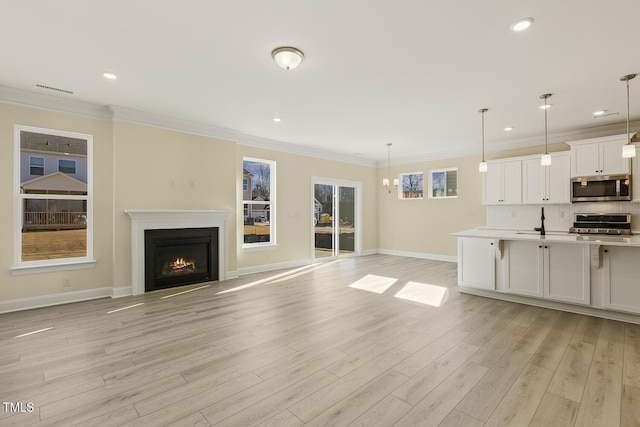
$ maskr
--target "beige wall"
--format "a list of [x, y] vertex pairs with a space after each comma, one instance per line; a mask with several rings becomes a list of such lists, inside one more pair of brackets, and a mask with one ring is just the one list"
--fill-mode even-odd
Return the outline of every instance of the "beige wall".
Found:
[[[474, 156], [395, 166], [391, 168], [391, 181], [401, 173], [424, 172], [425, 199], [400, 200], [396, 190], [390, 194], [381, 186], [382, 179], [387, 178], [388, 170], [384, 167], [378, 169], [378, 247], [384, 250], [450, 256], [455, 256], [457, 251], [456, 238], [450, 237], [451, 233], [480, 226], [486, 223], [486, 211], [482, 203], [482, 177], [478, 170], [479, 156]], [[428, 175], [430, 170], [447, 168], [458, 167], [458, 197], [449, 199], [428, 199], [427, 194], [429, 184]]]
[[[228, 224], [228, 267], [230, 271], [272, 264], [303, 261], [311, 258], [311, 177], [315, 176], [361, 182], [363, 189], [363, 250], [377, 249], [377, 181], [375, 168], [355, 165], [241, 145], [228, 141], [132, 123], [88, 118], [82, 116], [0, 103], [0, 138], [2, 150], [0, 157], [0, 203], [7, 208], [0, 210], [0, 232], [3, 237], [0, 247], [0, 301], [6, 301], [108, 287], [130, 286], [130, 220], [124, 209], [226, 209], [235, 211]], [[94, 256], [97, 265], [90, 269], [14, 276], [10, 272], [14, 257], [13, 226], [13, 158], [14, 142], [13, 129], [16, 124], [90, 134], [94, 136]], [[277, 248], [263, 251], [242, 252], [242, 160], [244, 156], [275, 160], [277, 164]], [[63, 278], [68, 278], [71, 286], [63, 287]]]
[[[399, 200], [396, 192], [389, 194], [384, 190], [381, 184], [383, 178], [387, 178], [388, 171], [387, 167], [378, 168], [378, 247], [383, 250], [403, 252], [412, 252], [424, 255], [441, 255], [452, 257], [457, 255], [457, 241], [449, 235], [455, 232], [486, 225], [486, 210], [482, 203], [482, 189], [483, 176], [478, 170], [478, 164], [481, 160], [480, 155], [427, 162], [399, 165], [391, 168], [391, 180], [400, 173], [421, 172], [425, 174], [424, 182], [425, 198], [420, 200]], [[426, 194], [428, 187], [428, 174], [430, 170], [447, 168], [458, 167], [458, 199], [429, 199]], [[543, 145], [488, 154], [484, 157], [488, 160], [537, 154], [543, 153]], [[569, 150], [569, 146], [563, 143], [549, 145], [548, 152]]]
[[[235, 210], [235, 143], [197, 135], [123, 122], [114, 122], [114, 165], [115, 247], [114, 262], [116, 287], [131, 285], [130, 217], [123, 211], [127, 209], [158, 210], [187, 209], [208, 209]], [[228, 220], [229, 254], [235, 253], [235, 217]], [[228, 268], [233, 271], [236, 267], [235, 256], [228, 258]]]
[[[241, 166], [243, 157], [251, 157], [276, 161], [276, 178], [277, 186], [276, 203], [277, 249], [260, 251], [243, 252], [241, 242], [243, 241], [242, 230], [238, 228], [238, 267], [243, 268], [267, 264], [273, 264], [310, 258], [312, 246], [311, 233], [313, 211], [311, 210], [312, 196], [311, 180], [312, 176], [361, 182], [363, 190], [363, 250], [377, 249], [377, 245], [376, 172], [374, 168], [347, 164], [333, 161], [238, 145], [236, 163]], [[238, 203], [236, 208], [238, 213], [237, 222], [242, 223], [242, 190], [240, 185], [237, 190]], [[242, 171], [240, 167], [237, 171], [237, 182], [242, 183]]]
[[[113, 282], [112, 268], [113, 236], [112, 230], [113, 216], [113, 138], [111, 121], [95, 119], [38, 109], [26, 108], [0, 103], [0, 200], [0, 233], [2, 237], [0, 245], [0, 301], [2, 301], [112, 286]], [[89, 134], [93, 135], [94, 161], [94, 257], [97, 261], [95, 268], [60, 272], [12, 276], [9, 270], [13, 265], [14, 255], [14, 184], [13, 180], [14, 128], [15, 124]], [[69, 278], [69, 287], [63, 287], [63, 278]]]

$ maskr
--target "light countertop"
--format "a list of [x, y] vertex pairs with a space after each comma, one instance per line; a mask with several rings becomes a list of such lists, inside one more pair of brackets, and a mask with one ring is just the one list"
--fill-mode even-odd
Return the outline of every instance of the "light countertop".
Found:
[[508, 230], [481, 228], [477, 228], [458, 232], [452, 234], [453, 237], [466, 237], [483, 238], [503, 240], [516, 240], [540, 242], [542, 241], [549, 242], [602, 245], [617, 246], [640, 247], [640, 235], [624, 236], [588, 235], [581, 235], [559, 231], [547, 231], [545, 236], [541, 236], [540, 233], [530, 230]]

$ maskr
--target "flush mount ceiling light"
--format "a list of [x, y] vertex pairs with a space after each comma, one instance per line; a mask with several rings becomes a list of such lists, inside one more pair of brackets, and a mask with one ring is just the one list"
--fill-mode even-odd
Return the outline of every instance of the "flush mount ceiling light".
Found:
[[544, 99], [545, 104], [543, 108], [544, 112], [545, 134], [545, 153], [541, 157], [541, 166], [547, 166], [551, 165], [551, 157], [548, 151], [548, 135], [547, 116], [547, 112], [548, 108], [547, 99], [553, 95], [548, 93], [540, 96], [541, 99]]
[[505, 127], [504, 130], [505, 131], [512, 131], [514, 128], [511, 126], [507, 126], [509, 127]]
[[630, 127], [630, 121], [629, 86], [629, 81], [637, 76], [637, 74], [629, 74], [624, 76], [619, 79], [626, 82], [626, 89], [627, 111], [626, 127], [627, 131], [627, 144], [623, 146], [622, 157], [625, 158], [629, 158], [636, 157], [636, 149], [635, 145], [631, 142]]
[[487, 162], [485, 160], [485, 140], [484, 119], [484, 115], [488, 110], [487, 108], [483, 108], [477, 111], [480, 112], [482, 116], [482, 128], [481, 126], [482, 132], [482, 160], [479, 164], [478, 168], [479, 172], [486, 172], [488, 168]]
[[595, 116], [601, 116], [605, 114], [606, 114], [607, 110], [597, 110], [599, 111], [594, 111], [592, 114]]
[[275, 117], [271, 120], [273, 120], [273, 122], [281, 122], [282, 119], [279, 117]]
[[102, 74], [106, 79], [113, 80], [117, 79], [117, 77], [115, 74], [107, 72], [106, 72]]
[[287, 70], [290, 70], [298, 67], [304, 58], [304, 54], [298, 49], [293, 47], [280, 47], [272, 50], [272, 57], [277, 64], [281, 67]]
[[511, 31], [518, 32], [523, 31], [527, 29], [533, 24], [534, 20], [533, 18], [524, 18], [517, 21], [510, 25], [510, 27], [509, 27]]

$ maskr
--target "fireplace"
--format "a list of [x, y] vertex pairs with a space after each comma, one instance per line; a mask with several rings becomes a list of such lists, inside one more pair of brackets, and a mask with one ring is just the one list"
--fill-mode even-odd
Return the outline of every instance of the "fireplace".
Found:
[[144, 236], [145, 244], [145, 292], [203, 282], [218, 280], [218, 227], [213, 227], [197, 228], [159, 229], [145, 230]]
[[229, 210], [129, 210], [124, 211], [131, 219], [131, 294], [136, 295], [141, 295], [145, 293], [146, 276], [145, 253], [145, 233], [149, 230], [197, 228], [217, 228], [217, 262], [210, 260], [217, 272], [218, 280], [223, 281], [227, 279], [227, 250], [228, 244], [227, 219], [233, 215], [233, 211]]

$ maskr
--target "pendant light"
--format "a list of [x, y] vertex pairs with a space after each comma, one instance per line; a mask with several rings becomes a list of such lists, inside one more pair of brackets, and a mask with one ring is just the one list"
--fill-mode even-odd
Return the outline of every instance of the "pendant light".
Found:
[[548, 134], [547, 115], [547, 111], [549, 107], [547, 103], [547, 99], [553, 95], [548, 93], [540, 96], [540, 99], [544, 99], [544, 105], [543, 110], [544, 108], [545, 130], [545, 153], [541, 157], [541, 166], [547, 166], [551, 165], [551, 157], [548, 151]]
[[630, 118], [629, 95], [629, 81], [637, 76], [637, 74], [631, 74], [620, 77], [620, 80], [626, 82], [626, 89], [627, 111], [626, 127], [627, 133], [627, 144], [623, 146], [622, 155], [623, 158], [629, 158], [636, 157], [636, 149], [635, 145], [631, 142], [630, 129]]
[[485, 140], [484, 119], [484, 113], [488, 111], [487, 107], [481, 109], [477, 111], [480, 112], [482, 116], [482, 160], [479, 164], [478, 168], [479, 172], [486, 172], [488, 168], [487, 162], [485, 160]]
[[392, 143], [387, 143], [388, 151], [388, 178], [384, 178], [383, 181], [383, 185], [388, 192], [389, 194], [393, 191], [398, 188], [399, 182], [398, 178], [393, 179], [393, 187], [390, 187], [390, 178], [391, 174], [390, 165], [390, 150]]

